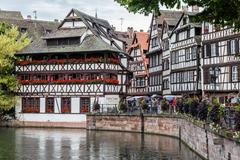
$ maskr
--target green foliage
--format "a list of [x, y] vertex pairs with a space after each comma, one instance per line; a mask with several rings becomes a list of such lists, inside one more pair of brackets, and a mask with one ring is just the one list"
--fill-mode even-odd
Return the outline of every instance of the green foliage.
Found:
[[197, 117], [198, 113], [198, 110], [199, 104], [198, 100], [195, 96], [194, 98], [191, 98], [191, 103], [189, 105], [189, 110], [191, 115], [195, 117]]
[[227, 1], [221, 0], [171, 0], [114, 0], [116, 1], [121, 5], [127, 8], [130, 12], [139, 13], [143, 13], [146, 15], [153, 12], [158, 12], [160, 7], [162, 6], [166, 6], [168, 8], [173, 8], [175, 7], [180, 8], [181, 5], [187, 5], [191, 6], [195, 5], [204, 8], [204, 10], [200, 13], [192, 17], [192, 20], [195, 21], [200, 22], [204, 21], [216, 24], [216, 25], [227, 26], [233, 26], [233, 25], [238, 29], [240, 29], [240, 19], [239, 21], [240, 13], [240, 5], [239, 0], [229, 0]]
[[199, 106], [198, 109], [198, 118], [201, 120], [207, 120], [208, 112], [208, 106], [207, 101], [202, 101]]
[[178, 111], [178, 112], [183, 113], [184, 113], [183, 102], [182, 98], [177, 98], [177, 102], [176, 107]]
[[127, 106], [123, 99], [121, 99], [118, 105], [118, 110], [122, 112], [126, 112], [127, 110]]
[[12, 108], [15, 105], [16, 99], [14, 92], [15, 92], [18, 85], [17, 80], [14, 74], [14, 64], [16, 59], [15, 54], [16, 52], [21, 50], [22, 49], [30, 43], [30, 39], [27, 38], [27, 34], [21, 34], [19, 33], [17, 28], [15, 27], [10, 27], [6, 24], [4, 23], [0, 23], [0, 109], [3, 110], [8, 110]]
[[240, 111], [236, 111], [235, 116], [235, 124], [236, 124], [235, 128], [236, 130], [240, 130]]
[[213, 105], [212, 108], [209, 113], [209, 118], [211, 121], [212, 122], [216, 124], [219, 124], [220, 122], [220, 106], [218, 105]]

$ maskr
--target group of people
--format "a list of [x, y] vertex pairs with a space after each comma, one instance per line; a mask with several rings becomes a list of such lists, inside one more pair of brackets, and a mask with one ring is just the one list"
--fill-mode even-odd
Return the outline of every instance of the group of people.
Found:
[[148, 97], [139, 97], [141, 98], [132, 99], [128, 101], [128, 105], [129, 111], [133, 112], [133, 111], [141, 109], [146, 113], [154, 113], [159, 114], [163, 112], [169, 112], [167, 111], [171, 112], [169, 113], [176, 112], [176, 104], [177, 102], [176, 97], [172, 97], [172, 99], [170, 100], [166, 98], [156, 97], [146, 98]]

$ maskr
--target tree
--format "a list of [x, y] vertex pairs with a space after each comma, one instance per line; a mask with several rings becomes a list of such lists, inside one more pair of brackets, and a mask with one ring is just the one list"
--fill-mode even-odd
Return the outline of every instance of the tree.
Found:
[[193, 19], [195, 21], [201, 22], [203, 21], [212, 23], [218, 25], [224, 26], [229, 25], [227, 26], [232, 26], [234, 25], [236, 29], [240, 29], [240, 5], [239, 0], [186, 0], [114, 0], [116, 1], [121, 5], [126, 7], [130, 12], [148, 14], [154, 12], [158, 12], [160, 7], [161, 6], [165, 6], [168, 8], [173, 8], [175, 7], [180, 8], [181, 4], [184, 3], [190, 6], [194, 6], [195, 5], [203, 8], [202, 12], [194, 16]]
[[16, 60], [15, 54], [18, 50], [19, 51], [25, 47], [30, 43], [30, 39], [28, 38], [27, 37], [27, 33], [23, 34], [19, 34], [17, 27], [11, 27], [4, 23], [0, 23], [0, 110], [4, 111], [9, 110], [15, 105], [16, 101], [16, 99], [15, 92], [18, 86], [18, 83], [16, 78], [14, 74], [14, 64]]

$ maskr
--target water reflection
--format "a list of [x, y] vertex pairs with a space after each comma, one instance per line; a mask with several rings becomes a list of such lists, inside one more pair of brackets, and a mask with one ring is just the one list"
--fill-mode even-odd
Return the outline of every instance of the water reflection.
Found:
[[162, 136], [150, 135], [141, 136], [141, 134], [134, 133], [114, 132], [100, 132], [72, 129], [32, 129], [28, 128], [16, 129], [12, 129], [0, 128], [0, 159], [33, 160], [53, 160], [57, 159], [70, 160], [70, 159], [74, 160], [78, 159], [83, 160], [143, 160], [153, 160], [157, 159], [166, 160], [202, 160], [197, 155], [189, 150], [186, 146], [182, 144], [176, 139]]

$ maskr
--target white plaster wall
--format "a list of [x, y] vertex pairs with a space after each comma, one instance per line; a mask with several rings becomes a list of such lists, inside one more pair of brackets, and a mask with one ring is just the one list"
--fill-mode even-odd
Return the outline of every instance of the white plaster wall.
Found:
[[31, 113], [20, 113], [18, 119], [20, 121], [44, 122], [82, 122], [86, 121], [86, 115], [84, 114], [47, 114]]
[[54, 113], [61, 113], [61, 98], [54, 98]]
[[80, 113], [80, 98], [71, 98], [71, 113]]
[[46, 104], [46, 98], [40, 98], [40, 113], [45, 113], [46, 107], [45, 108]]
[[22, 106], [21, 108], [22, 104], [22, 100], [21, 97], [17, 97], [17, 99], [15, 107], [15, 111], [16, 113], [21, 112], [22, 112]]

